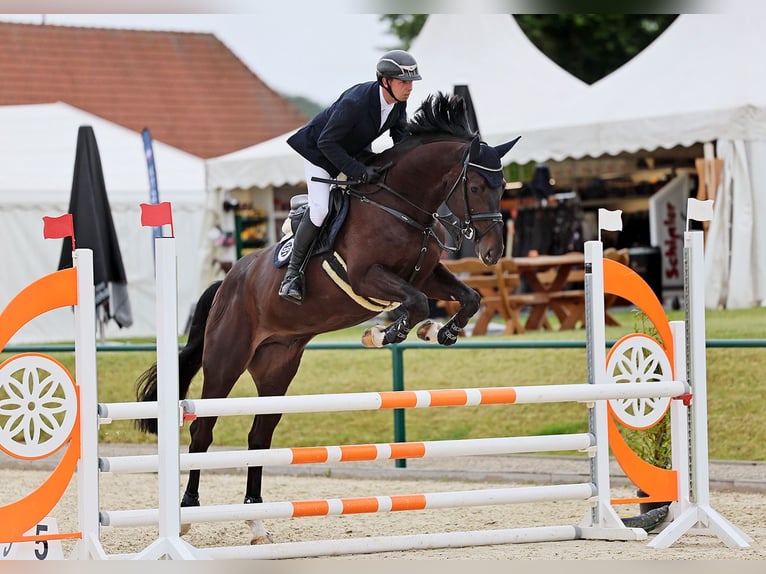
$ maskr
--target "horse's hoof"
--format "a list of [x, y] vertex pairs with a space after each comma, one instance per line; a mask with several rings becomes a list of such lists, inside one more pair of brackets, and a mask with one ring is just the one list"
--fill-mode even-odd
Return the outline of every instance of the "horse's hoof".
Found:
[[430, 343], [438, 343], [438, 332], [443, 326], [441, 323], [427, 320], [418, 328], [417, 335], [420, 339]]
[[[183, 496], [180, 504], [181, 508], [188, 507], [196, 507], [200, 506], [199, 495], [187, 492], [185, 492]], [[180, 526], [180, 535], [184, 535], [188, 533], [191, 528], [191, 523], [182, 524]]]
[[362, 336], [361, 341], [363, 345], [368, 348], [379, 348], [384, 346], [384, 333], [385, 329], [379, 325], [376, 325], [365, 330]]
[[253, 545], [269, 544], [273, 543], [273, 541], [270, 535], [266, 534], [266, 535], [256, 537], [252, 539], [251, 540], [250, 544]]
[[273, 542], [271, 535], [261, 520], [247, 520], [246, 523], [250, 528], [251, 532], [251, 545], [268, 544]]

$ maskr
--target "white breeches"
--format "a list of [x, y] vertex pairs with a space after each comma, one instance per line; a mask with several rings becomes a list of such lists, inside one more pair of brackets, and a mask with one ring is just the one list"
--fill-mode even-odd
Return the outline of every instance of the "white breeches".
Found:
[[313, 164], [307, 160], [304, 160], [306, 179], [308, 192], [309, 214], [310, 219], [314, 225], [318, 227], [322, 225], [328, 213], [329, 209], [330, 192], [331, 186], [330, 184], [312, 181], [312, 177], [318, 177], [330, 179], [330, 176], [326, 170]]

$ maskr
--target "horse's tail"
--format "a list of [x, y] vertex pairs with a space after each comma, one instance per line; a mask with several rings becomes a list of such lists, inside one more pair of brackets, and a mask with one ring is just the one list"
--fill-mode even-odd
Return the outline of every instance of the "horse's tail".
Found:
[[[204, 337], [208, 316], [216, 293], [220, 287], [222, 281], [217, 281], [209, 286], [200, 297], [194, 310], [187, 343], [179, 353], [179, 399], [185, 398], [193, 378], [201, 368], [204, 343]], [[156, 361], [151, 367], [141, 374], [136, 383], [136, 395], [139, 402], [157, 401], [157, 366]], [[141, 419], [136, 422], [137, 428], [143, 432], [157, 434], [157, 419]]]

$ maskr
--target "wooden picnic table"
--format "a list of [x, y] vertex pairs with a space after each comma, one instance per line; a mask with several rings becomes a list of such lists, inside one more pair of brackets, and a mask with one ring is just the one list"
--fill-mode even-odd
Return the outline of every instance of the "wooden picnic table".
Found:
[[[581, 285], [584, 279], [584, 254], [576, 252], [559, 255], [546, 255], [513, 258], [519, 274], [530, 292], [539, 296], [537, 302], [530, 305], [530, 313], [525, 325], [526, 330], [537, 330], [551, 327], [547, 319], [547, 313], [549, 309], [553, 311], [559, 320], [562, 329], [572, 329], [584, 320], [584, 291]], [[576, 287], [572, 289], [564, 289], [568, 284]]]
[[[446, 260], [442, 262], [465, 283], [479, 292], [482, 297], [482, 303], [474, 325], [473, 335], [484, 335], [492, 318], [498, 314], [505, 323], [504, 334], [522, 333], [528, 330], [553, 329], [547, 315], [549, 310], [555, 314], [562, 329], [574, 329], [585, 324], [584, 268], [584, 253], [573, 252], [561, 255], [546, 255], [531, 257], [503, 258], [496, 265], [487, 267], [478, 258], [470, 257], [454, 260]], [[459, 304], [455, 301], [439, 303], [451, 314], [456, 313]], [[610, 325], [620, 325], [607, 311], [606, 322]], [[522, 320], [520, 313], [523, 308], [530, 308], [526, 321]], [[526, 285], [526, 291], [521, 290], [522, 283]]]

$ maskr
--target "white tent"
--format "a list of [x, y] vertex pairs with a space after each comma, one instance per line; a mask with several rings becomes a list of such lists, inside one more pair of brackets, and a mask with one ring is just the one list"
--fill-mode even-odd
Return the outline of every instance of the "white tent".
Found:
[[754, 222], [766, 220], [766, 175], [762, 166], [766, 163], [766, 80], [761, 59], [766, 47], [762, 18], [746, 14], [707, 14], [703, 15], [682, 15], [654, 42], [624, 66], [595, 84], [584, 94], [547, 117], [531, 119], [519, 128], [524, 144], [514, 151], [514, 161], [542, 161], [665, 148], [717, 141], [719, 157], [725, 159], [724, 176], [708, 241], [708, 307], [740, 308], [766, 304], [766, 232]]
[[[417, 60], [423, 79], [414, 83], [413, 92], [408, 103], [408, 111], [411, 116], [427, 95], [439, 91], [451, 93], [456, 85], [468, 85], [476, 111], [483, 138], [494, 146], [520, 134], [516, 127], [530, 120], [540, 120], [565, 101], [586, 92], [587, 85], [558, 66], [534, 46], [509, 14], [465, 14], [431, 14], [410, 50]], [[265, 142], [207, 161], [209, 190], [259, 187], [304, 182], [303, 160], [285, 143], [291, 132]], [[373, 149], [379, 151], [391, 145], [386, 133], [373, 144]], [[505, 159], [515, 161], [516, 149], [524, 146], [523, 139]]]
[[[439, 91], [452, 94], [455, 85], [468, 85], [483, 139], [493, 145], [508, 141], [520, 134], [519, 127], [530, 123], [539, 124], [565, 102], [583, 95], [589, 89], [586, 84], [560, 67], [534, 46], [510, 14], [431, 14], [409, 50], [417, 60], [423, 80], [415, 82], [410, 100], [411, 112], [429, 94]], [[517, 162], [517, 151], [527, 146], [523, 138], [505, 158], [506, 162]]]
[[[141, 134], [132, 131], [63, 103], [0, 107], [0, 243], [5, 248], [3, 278], [0, 282], [0, 309], [4, 308], [17, 293], [31, 282], [57, 269], [62, 240], [45, 240], [42, 233], [42, 216], [59, 216], [68, 211], [78, 131], [81, 125], [91, 125], [96, 136], [109, 200], [125, 267], [134, 323], [130, 328], [121, 329], [111, 320], [105, 334], [109, 338], [154, 336], [155, 291], [152, 230], [140, 226], [140, 203], [149, 202], [149, 179]], [[172, 202], [174, 228], [177, 239], [179, 284], [179, 331], [185, 325], [190, 307], [199, 295], [198, 277], [200, 264], [198, 251], [205, 194], [204, 163], [201, 159], [155, 140], [153, 144], [160, 199]], [[61, 309], [46, 314], [28, 324], [12, 339], [11, 344], [63, 341], [73, 340], [72, 311]]]
[[305, 181], [304, 164], [302, 158], [285, 142], [296, 130], [290, 132], [252, 146], [221, 156], [207, 160], [207, 185], [210, 190], [221, 189], [247, 189], [252, 187], [265, 188], [270, 186], [295, 185]]
[[575, 100], [563, 102], [555, 112], [546, 117], [531, 118], [522, 125], [524, 144], [517, 152], [522, 161], [573, 158], [683, 146], [720, 139], [765, 139], [766, 134], [766, 76], [760, 73], [760, 55], [766, 46], [763, 30], [763, 20], [740, 15], [709, 14], [705, 15], [682, 15], [649, 46], [619, 69], [602, 79]]

